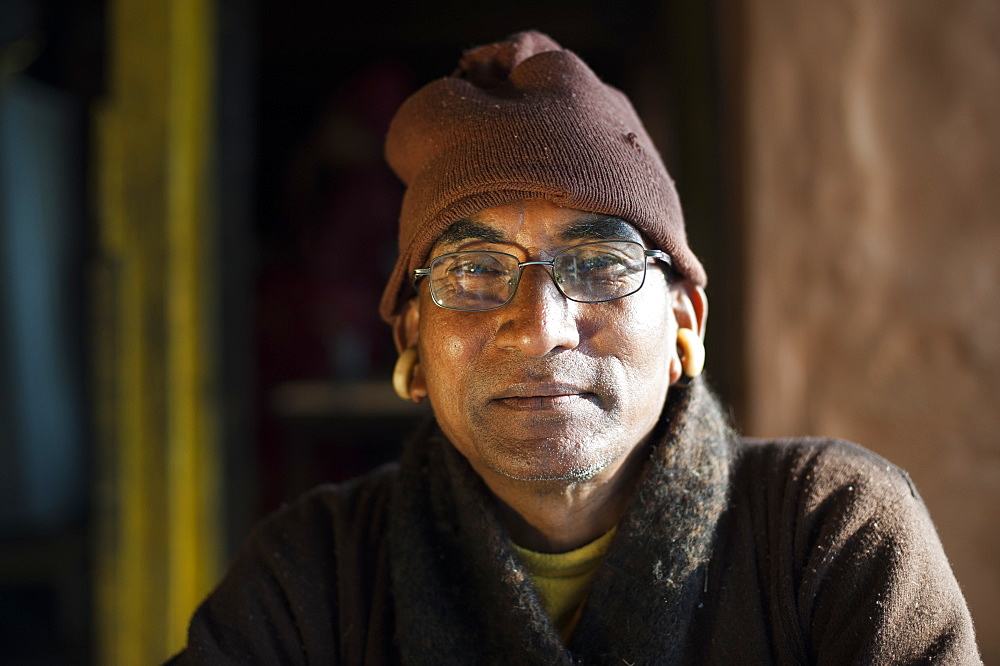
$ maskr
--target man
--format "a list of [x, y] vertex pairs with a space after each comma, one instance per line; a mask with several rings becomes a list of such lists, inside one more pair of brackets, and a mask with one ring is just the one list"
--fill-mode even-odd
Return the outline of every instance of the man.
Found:
[[704, 270], [687, 245], [678, 198], [660, 158], [627, 100], [546, 36], [529, 32], [466, 53], [456, 74], [427, 85], [398, 110], [387, 139], [387, 158], [408, 187], [400, 220], [400, 257], [380, 305], [401, 353], [393, 384], [405, 399], [430, 401], [435, 418], [405, 448], [401, 461], [354, 482], [318, 489], [258, 527], [220, 586], [196, 613], [180, 663], [454, 663], [803, 664], [979, 663], [971, 619], [925, 509], [905, 473], [853, 444], [823, 440], [747, 441], [735, 436], [700, 376], [707, 309]]

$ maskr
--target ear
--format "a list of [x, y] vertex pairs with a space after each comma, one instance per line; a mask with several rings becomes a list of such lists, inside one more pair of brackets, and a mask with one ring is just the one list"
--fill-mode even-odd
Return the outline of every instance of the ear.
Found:
[[[701, 340], [704, 340], [708, 313], [708, 305], [707, 294], [703, 288], [686, 280], [674, 284], [671, 288], [673, 299], [673, 313], [678, 328], [686, 328], [695, 332]], [[682, 378], [683, 370], [680, 351], [674, 343], [669, 364], [669, 378], [672, 385]]]
[[[397, 352], [401, 353], [406, 349], [419, 346], [419, 304], [417, 296], [405, 302], [393, 322], [393, 337]], [[408, 387], [411, 401], [418, 403], [428, 395], [426, 385], [425, 375], [418, 355], [416, 362], [413, 367]]]
[[708, 312], [708, 305], [707, 294], [703, 288], [685, 280], [673, 286], [674, 302], [674, 314], [678, 327], [692, 329], [704, 341]]
[[419, 305], [415, 296], [405, 302], [392, 323], [393, 337], [397, 352], [401, 353], [410, 347], [417, 345], [419, 341]]

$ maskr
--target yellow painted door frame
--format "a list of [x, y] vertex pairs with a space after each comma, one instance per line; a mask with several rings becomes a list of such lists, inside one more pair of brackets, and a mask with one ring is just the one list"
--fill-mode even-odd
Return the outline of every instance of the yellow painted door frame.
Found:
[[103, 664], [158, 663], [183, 646], [188, 618], [218, 577], [221, 545], [220, 458], [212, 303], [216, 284], [211, 263], [216, 224], [212, 203], [214, 28], [213, 3], [208, 0], [112, 0], [109, 4], [109, 95], [98, 110], [95, 140], [98, 195], [98, 257], [94, 272], [94, 354], [97, 438], [95, 523], [97, 660]]

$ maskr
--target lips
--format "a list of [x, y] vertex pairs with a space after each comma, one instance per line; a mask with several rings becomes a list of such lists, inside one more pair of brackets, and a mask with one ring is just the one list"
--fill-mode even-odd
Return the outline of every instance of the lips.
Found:
[[492, 401], [506, 408], [518, 410], [533, 410], [556, 409], [571, 407], [580, 401], [596, 401], [596, 394], [584, 387], [568, 383], [545, 383], [526, 382], [510, 385], [492, 397]]

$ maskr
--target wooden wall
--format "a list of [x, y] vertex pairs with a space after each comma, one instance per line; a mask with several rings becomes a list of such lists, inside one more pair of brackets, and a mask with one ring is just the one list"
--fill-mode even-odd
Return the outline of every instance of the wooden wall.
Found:
[[743, 3], [738, 20], [742, 43], [733, 56], [740, 71], [741, 174], [746, 267], [745, 297], [747, 430], [758, 435], [816, 434], [848, 438], [873, 449], [909, 471], [925, 499], [969, 603], [986, 663], [1000, 663], [1000, 528], [1000, 263], [1000, 4], [979, 1], [870, 3], [858, 0], [812, 3]]

